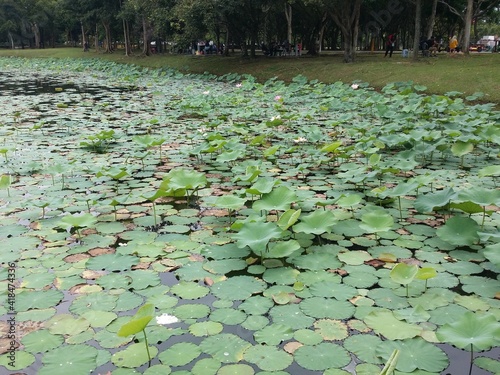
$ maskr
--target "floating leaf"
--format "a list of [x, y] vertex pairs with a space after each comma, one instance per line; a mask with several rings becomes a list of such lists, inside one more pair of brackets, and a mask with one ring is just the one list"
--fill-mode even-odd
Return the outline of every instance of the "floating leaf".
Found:
[[436, 334], [439, 340], [449, 343], [461, 349], [471, 350], [472, 348], [477, 351], [487, 350], [499, 344], [500, 330], [500, 324], [494, 315], [468, 312], [457, 318], [454, 322], [445, 324], [437, 330]]
[[293, 361], [293, 357], [289, 354], [273, 346], [263, 345], [257, 345], [251, 347], [246, 350], [244, 354], [244, 358], [247, 362], [255, 364], [262, 370], [272, 372], [276, 371], [285, 370]]
[[313, 346], [303, 346], [297, 349], [294, 354], [295, 359], [298, 364], [305, 369], [316, 371], [323, 371], [332, 368], [342, 368], [348, 364], [351, 359], [346, 350], [337, 344], [329, 343], [323, 343]]
[[469, 246], [479, 241], [479, 236], [478, 234], [479, 226], [472, 218], [456, 216], [447, 220], [444, 226], [437, 229], [436, 233], [439, 238], [451, 244], [458, 246]]
[[[43, 366], [38, 370], [38, 374], [43, 375], [66, 375], [69, 373], [79, 374], [90, 373], [97, 367], [96, 360], [98, 353], [97, 349], [89, 345], [77, 344], [62, 347], [45, 353], [42, 359]], [[78, 352], [78, 356], [74, 354]]]
[[173, 345], [168, 348], [159, 354], [159, 358], [162, 363], [167, 365], [174, 366], [182, 366], [186, 365], [198, 357], [201, 353], [200, 348], [196, 345], [192, 343], [185, 342], [181, 342]]
[[[112, 363], [118, 367], [132, 368], [136, 368], [148, 363], [149, 360], [148, 351], [145, 350], [144, 344], [140, 343], [136, 343], [129, 346], [124, 350], [116, 352], [112, 355], [111, 359]], [[148, 350], [151, 357], [155, 357], [158, 353], [158, 349], [154, 346], [149, 346]]]

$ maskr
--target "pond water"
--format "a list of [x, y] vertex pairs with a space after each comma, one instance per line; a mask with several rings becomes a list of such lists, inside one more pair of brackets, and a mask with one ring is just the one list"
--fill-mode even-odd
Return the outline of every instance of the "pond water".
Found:
[[[397, 374], [468, 374], [470, 353], [452, 346], [463, 346], [462, 330], [479, 341], [472, 374], [494, 374], [499, 362], [500, 285], [498, 272], [500, 201], [494, 155], [499, 155], [500, 115], [487, 105], [476, 105], [451, 96], [427, 96], [409, 83], [392, 84], [379, 94], [366, 85], [356, 89], [346, 84], [325, 85], [298, 77], [289, 86], [274, 79], [260, 85], [250, 77], [185, 76], [166, 69], [158, 71], [91, 61], [0, 60], [0, 214], [1, 280], [6, 289], [15, 289], [15, 365], [9, 364], [8, 354], [0, 354], [0, 370], [30, 374], [82, 373], [123, 375], [130, 374], [314, 374], [337, 375], [378, 373], [394, 349], [401, 349]], [[149, 369], [142, 333], [121, 338], [117, 333], [144, 304], [154, 304], [156, 316], [173, 314], [180, 322], [162, 326], [153, 318], [146, 329], [153, 358]], [[4, 330], [8, 328], [8, 300], [0, 308]], [[9, 344], [3, 340], [0, 349], [7, 353]]]

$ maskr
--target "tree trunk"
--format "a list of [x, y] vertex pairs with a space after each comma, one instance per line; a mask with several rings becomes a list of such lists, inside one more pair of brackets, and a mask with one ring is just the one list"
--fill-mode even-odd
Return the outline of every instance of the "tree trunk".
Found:
[[105, 40], [103, 44], [104, 50], [104, 52], [109, 53], [113, 52], [113, 47], [111, 33], [110, 25], [109, 21], [102, 21], [103, 26], [105, 31]]
[[226, 26], [225, 42], [224, 55], [224, 56], [228, 57], [229, 55], [229, 39], [230, 35], [228, 25], [227, 27], [227, 23]]
[[11, 49], [15, 49], [15, 46], [13, 37], [11, 32], [9, 30], [8, 33], [8, 37], [11, 45]]
[[41, 48], [40, 30], [39, 29], [38, 24], [35, 22], [31, 24], [31, 28], [34, 35], [35, 41], [35, 48]]
[[415, 17], [415, 28], [413, 46], [413, 60], [416, 61], [418, 60], [419, 52], [420, 39], [421, 27], [421, 11], [422, 5], [421, 0], [416, 0]]
[[127, 20], [123, 19], [123, 24], [125, 49], [125, 56], [130, 56], [131, 54], [131, 48], [130, 35], [129, 24]]
[[94, 42], [95, 46], [93, 47], [95, 47], [95, 51], [98, 52], [99, 50], [99, 43], [98, 28], [98, 24], [96, 23], [95, 31]]
[[344, 62], [349, 63], [354, 62], [357, 43], [357, 39], [359, 27], [359, 20], [362, 0], [342, 0], [335, 12], [332, 12], [331, 15], [334, 21], [341, 30], [344, 41]]
[[468, 55], [469, 53], [470, 38], [472, 19], [474, 1], [472, 0], [468, 0], [467, 2], [467, 6], [464, 23], [465, 22], [463, 43], [462, 48], [463, 53]]
[[143, 52], [142, 50], [143, 55], [148, 56], [151, 54], [150, 49], [148, 34], [148, 29], [147, 20], [145, 16], [142, 17], [143, 38]]
[[437, 7], [438, 0], [433, 0], [432, 9], [431, 16], [430, 14], [428, 28], [426, 33], [427, 39], [430, 39], [432, 35], [433, 37], [433, 32]]
[[81, 22], [81, 26], [82, 40], [82, 45], [83, 51], [86, 51], [86, 47], [87, 41], [85, 30], [83, 24], [83, 22]]
[[287, 39], [289, 43], [292, 43], [292, 9], [291, 5], [287, 2], [285, 4], [285, 14], [287, 22]]

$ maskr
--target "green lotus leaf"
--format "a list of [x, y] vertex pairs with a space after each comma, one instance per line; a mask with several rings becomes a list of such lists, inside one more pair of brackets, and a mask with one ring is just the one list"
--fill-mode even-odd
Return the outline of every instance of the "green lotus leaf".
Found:
[[469, 312], [466, 313], [457, 318], [454, 322], [445, 324], [439, 328], [436, 333], [439, 340], [449, 343], [457, 347], [462, 349], [479, 351], [488, 349], [499, 344], [500, 330], [500, 324], [494, 315], [490, 314], [484, 314]]
[[185, 304], [177, 306], [174, 310], [174, 315], [180, 319], [184, 320], [191, 319], [200, 319], [205, 317], [209, 315], [210, 311], [209, 306], [202, 304]]
[[[9, 370], [12, 371], [20, 370], [32, 365], [36, 359], [34, 355], [25, 351], [16, 350], [15, 355], [15, 361], [8, 357], [11, 355], [7, 353], [0, 355], [0, 365], [3, 366]], [[14, 372], [8, 372], [11, 374]]]
[[296, 223], [301, 213], [301, 210], [289, 209], [282, 214], [277, 222], [277, 225], [284, 231], [285, 231], [290, 227]]
[[217, 335], [211, 336], [203, 340], [200, 344], [200, 348], [203, 352], [208, 354], [223, 363], [236, 363], [242, 360], [244, 351], [252, 345], [248, 342], [235, 335], [226, 333], [222, 333]]
[[282, 235], [282, 231], [275, 223], [267, 222], [266, 223], [260, 222], [249, 222], [244, 225], [240, 231], [232, 236], [233, 239], [237, 240], [237, 246], [241, 248], [248, 246], [254, 251], [259, 253], [264, 251], [268, 243], [271, 239], [279, 239]]
[[137, 257], [128, 255], [122, 255], [115, 253], [113, 254], [105, 254], [94, 257], [88, 260], [86, 264], [86, 268], [93, 270], [122, 271], [128, 270], [133, 266], [139, 263], [139, 259]]
[[261, 293], [267, 286], [265, 282], [249, 276], [236, 276], [220, 282], [215, 283], [211, 288], [213, 294], [218, 298], [228, 300], [244, 300], [248, 298], [253, 294]]
[[293, 330], [288, 326], [280, 324], [272, 324], [265, 327], [261, 330], [254, 333], [254, 338], [257, 342], [261, 344], [265, 344], [275, 346], [279, 345], [281, 342], [286, 341], [293, 337]]
[[15, 306], [17, 312], [26, 311], [32, 309], [43, 309], [55, 306], [61, 301], [64, 296], [60, 291], [50, 289], [43, 291], [32, 291], [24, 290], [20, 292], [16, 295]]
[[243, 207], [246, 203], [246, 199], [242, 198], [232, 195], [225, 195], [217, 197], [211, 199], [205, 199], [205, 203], [211, 206], [216, 206], [214, 207], [232, 210], [237, 210]]
[[206, 322], [201, 322], [195, 323], [189, 326], [189, 332], [195, 336], [199, 337], [215, 335], [223, 331], [223, 326], [220, 322], [208, 321]]
[[417, 274], [414, 276], [418, 279], [423, 280], [427, 280], [433, 278], [437, 276], [437, 272], [435, 268], [431, 267], [422, 267], [424, 268], [419, 268]]
[[355, 308], [350, 302], [333, 300], [320, 297], [311, 297], [303, 300], [299, 305], [301, 310], [307, 315], [316, 318], [345, 319], [347, 319], [353, 316]]
[[55, 335], [47, 330], [38, 330], [30, 333], [23, 337], [21, 341], [27, 351], [33, 353], [41, 353], [49, 351], [54, 349], [60, 346], [64, 341], [64, 337], [61, 335]]
[[343, 195], [337, 200], [336, 200], [335, 204], [340, 207], [351, 207], [355, 206], [361, 202], [362, 201], [362, 197], [360, 195], [356, 194], [350, 194], [348, 195]]
[[429, 289], [421, 295], [417, 297], [409, 298], [408, 301], [410, 305], [415, 306], [419, 305], [429, 311], [439, 307], [446, 306], [452, 302], [457, 294], [450, 290], [438, 287]]
[[173, 190], [173, 191], [182, 190], [192, 190], [194, 191], [206, 186], [207, 182], [206, 176], [202, 173], [192, 170], [180, 168], [178, 169], [173, 169], [163, 177], [163, 181], [160, 188], [166, 191]]
[[425, 341], [421, 338], [414, 338], [401, 341], [385, 341], [378, 345], [377, 350], [378, 355], [386, 362], [394, 350], [400, 350], [399, 358], [396, 364], [396, 369], [403, 372], [408, 373], [418, 369], [434, 373], [438, 373], [445, 369], [449, 363], [447, 356], [441, 349], [434, 345]]
[[378, 364], [382, 363], [381, 358], [377, 355], [376, 350], [377, 346], [383, 341], [379, 337], [371, 334], [354, 334], [356, 335], [351, 335], [344, 340], [343, 346], [350, 352], [354, 353], [359, 360], [369, 363], [374, 364]]
[[130, 335], [134, 335], [142, 331], [148, 324], [152, 319], [154, 315], [155, 309], [154, 304], [146, 304], [141, 306], [134, 315], [131, 320], [121, 326], [117, 333], [118, 336], [125, 337]]
[[221, 366], [221, 362], [213, 358], [202, 358], [195, 363], [191, 371], [192, 375], [215, 375], [220, 368]]
[[439, 238], [455, 246], [469, 246], [479, 241], [479, 234], [478, 236], [479, 225], [472, 218], [456, 216], [447, 220], [444, 226], [437, 229], [436, 233]]
[[416, 209], [420, 212], [425, 213], [440, 209], [448, 204], [458, 196], [458, 193], [451, 188], [448, 188], [435, 193], [428, 193], [424, 195], [419, 195], [414, 203]]
[[398, 310], [393, 311], [395, 317], [399, 320], [404, 320], [409, 323], [416, 323], [425, 322], [430, 319], [430, 314], [422, 307], [418, 304], [417, 306], [410, 308]]
[[132, 278], [128, 276], [117, 273], [110, 273], [100, 277], [96, 280], [96, 284], [97, 284], [106, 289], [116, 289], [125, 288], [132, 282]]
[[484, 256], [492, 263], [497, 267], [500, 268], [500, 243], [495, 243], [497, 244], [492, 244], [485, 247], [483, 253]]
[[399, 263], [390, 271], [390, 276], [393, 281], [403, 285], [406, 285], [412, 282], [418, 272], [418, 265], [409, 265], [405, 263]]
[[240, 271], [244, 269], [248, 266], [244, 259], [222, 259], [220, 260], [215, 260], [206, 262], [203, 266], [203, 268], [213, 274], [225, 274], [229, 273], [233, 271]]
[[232, 365], [227, 365], [223, 366], [218, 370], [217, 375], [253, 375], [255, 374], [255, 370], [249, 365], [245, 364], [230, 364]]
[[290, 285], [295, 283], [297, 277], [300, 272], [294, 268], [286, 267], [279, 267], [275, 268], [269, 269], [264, 272], [263, 279], [270, 284]]
[[143, 372], [143, 375], [169, 375], [171, 372], [170, 366], [158, 364], [150, 367]]
[[342, 368], [348, 364], [351, 359], [347, 351], [339, 345], [331, 343], [321, 343], [321, 344], [310, 346], [305, 345], [297, 349], [294, 354], [295, 361], [302, 367], [308, 370], [317, 371], [323, 371], [332, 368]]
[[73, 313], [78, 314], [82, 314], [89, 310], [96, 310], [111, 311], [116, 308], [116, 303], [119, 296], [98, 292], [80, 296], [73, 301], [69, 309]]
[[429, 321], [437, 325], [443, 325], [447, 323], [453, 323], [457, 318], [469, 310], [463, 307], [456, 304], [451, 304], [446, 306], [440, 307], [433, 310], [429, 311], [430, 316]]
[[59, 226], [64, 229], [79, 228], [84, 228], [93, 226], [97, 222], [97, 218], [91, 214], [86, 213], [81, 215], [68, 215], [63, 217], [60, 222]]
[[326, 232], [330, 233], [331, 229], [336, 223], [338, 221], [331, 211], [317, 210], [310, 214], [302, 217], [299, 223], [293, 226], [293, 231], [314, 234], [319, 235]]
[[369, 260], [373, 258], [372, 257], [368, 252], [364, 251], [344, 251], [346, 252], [342, 252], [337, 255], [340, 261], [341, 261], [349, 265], [360, 265]]
[[89, 321], [91, 327], [98, 328], [102, 327], [106, 327], [112, 321], [118, 317], [114, 312], [94, 310], [90, 310], [83, 313], [82, 317]]
[[452, 154], [455, 156], [460, 157], [465, 155], [473, 151], [475, 145], [471, 142], [466, 142], [458, 140], [452, 145], [451, 150]]
[[275, 258], [283, 258], [291, 256], [297, 253], [301, 248], [299, 242], [295, 240], [290, 240], [286, 241], [280, 241], [274, 242], [269, 245], [269, 251], [262, 253], [263, 258], [268, 258], [270, 259]]
[[240, 310], [229, 308], [218, 308], [210, 314], [210, 319], [227, 325], [237, 325], [242, 323], [248, 317], [245, 313]]
[[362, 222], [359, 227], [369, 233], [376, 233], [388, 231], [392, 228], [394, 224], [394, 220], [392, 216], [388, 213], [381, 210], [374, 210], [366, 213], [362, 215], [361, 220]]
[[314, 323], [314, 319], [310, 316], [306, 315], [302, 310], [297, 304], [289, 304], [287, 305], [279, 305], [275, 306], [269, 311], [269, 315], [271, 316], [274, 323], [284, 325], [290, 327], [295, 330], [310, 327]]
[[495, 373], [495, 370], [498, 374], [498, 370], [500, 367], [500, 361], [492, 358], [486, 357], [476, 357], [474, 360], [474, 364], [480, 368], [481, 368], [492, 373]]
[[258, 345], [249, 347], [244, 353], [244, 359], [248, 362], [257, 365], [261, 370], [273, 372], [276, 371], [285, 370], [293, 361], [293, 357], [289, 354], [284, 351], [277, 348], [273, 346], [263, 345]]
[[[469, 214], [482, 213], [483, 213], [483, 207], [480, 205], [476, 203], [470, 202], [472, 201], [466, 201], [468, 202], [463, 202], [457, 203], [453, 202], [448, 206], [452, 209], [458, 209]], [[494, 211], [487, 211], [486, 213], [490, 214]]]
[[353, 287], [333, 281], [321, 281], [313, 283], [309, 286], [309, 290], [313, 296], [330, 298], [334, 298], [338, 300], [348, 300], [356, 296], [358, 293], [357, 289]]
[[269, 178], [264, 178], [260, 177], [249, 189], [248, 187], [245, 191], [246, 193], [252, 195], [261, 195], [269, 193], [272, 191], [273, 187], [280, 183], [280, 181], [275, 179]]
[[494, 205], [500, 205], [500, 191], [497, 189], [489, 189], [479, 186], [475, 186], [465, 191], [461, 191], [458, 196], [458, 199], [464, 201], [470, 201], [477, 204], [481, 206]]
[[198, 283], [182, 281], [175, 285], [171, 288], [171, 292], [176, 295], [183, 299], [198, 299], [205, 296], [209, 293], [209, 289], [200, 285]]
[[[111, 361], [115, 366], [119, 367], [132, 368], [137, 368], [149, 362], [148, 352], [143, 343], [136, 343], [129, 346], [124, 350], [116, 352], [111, 356]], [[152, 359], [158, 354], [158, 349], [154, 346], [149, 346], [148, 349]]]
[[335, 340], [343, 340], [348, 337], [348, 332], [347, 325], [340, 320], [324, 319], [320, 319], [315, 322], [314, 325], [315, 330], [326, 340], [334, 341]]
[[462, 289], [467, 293], [473, 293], [485, 297], [490, 298], [494, 298], [498, 292], [498, 280], [488, 278], [484, 277], [474, 276], [470, 276], [466, 275], [459, 278], [462, 283]]
[[[88, 345], [78, 344], [74, 345], [64, 346], [45, 353], [42, 358], [43, 366], [39, 369], [38, 374], [45, 375], [61, 375], [71, 373], [79, 374], [90, 373], [97, 367], [96, 359], [98, 354], [98, 349]], [[78, 352], [78, 356], [74, 354]]]
[[256, 296], [252, 296], [244, 300], [237, 308], [241, 310], [248, 314], [257, 315], [261, 315], [266, 314], [269, 310], [274, 304], [272, 299], [257, 295]]
[[185, 342], [181, 342], [173, 345], [158, 355], [161, 362], [164, 364], [172, 366], [182, 366], [186, 365], [198, 357], [201, 353], [200, 347], [192, 343]]
[[318, 271], [320, 270], [341, 268], [342, 264], [338, 259], [330, 254], [317, 252], [297, 256], [289, 260], [299, 269], [314, 270]]
[[491, 176], [496, 176], [500, 175], [500, 165], [492, 165], [480, 169], [478, 172], [478, 176], [481, 178]]
[[130, 289], [139, 290], [144, 289], [148, 287], [155, 286], [161, 283], [161, 280], [157, 272], [149, 270], [132, 270], [134, 271], [129, 271], [123, 274], [132, 278], [132, 282], [129, 286]]
[[241, 325], [242, 327], [251, 331], [255, 331], [259, 330], [263, 328], [269, 324], [269, 319], [264, 316], [260, 315], [251, 315], [247, 317], [247, 318]]
[[407, 323], [397, 319], [391, 311], [385, 310], [375, 311], [370, 313], [364, 318], [364, 322], [378, 334], [381, 334], [389, 340], [401, 340], [415, 337], [421, 333], [422, 328], [412, 324]]
[[285, 186], [280, 186], [275, 188], [269, 193], [263, 194], [261, 199], [254, 202], [252, 208], [257, 211], [263, 210], [270, 211], [272, 210], [283, 211], [290, 209], [290, 205], [298, 199], [294, 191]]

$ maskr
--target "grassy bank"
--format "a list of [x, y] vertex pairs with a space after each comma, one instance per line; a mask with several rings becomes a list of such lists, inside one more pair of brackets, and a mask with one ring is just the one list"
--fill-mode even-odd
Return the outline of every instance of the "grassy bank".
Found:
[[64, 58], [68, 57], [79, 58], [102, 58], [121, 63], [130, 63], [152, 68], [169, 66], [183, 72], [196, 73], [208, 72], [219, 75], [230, 73], [250, 74], [263, 81], [273, 77], [287, 81], [300, 74], [327, 83], [338, 81], [349, 82], [359, 80], [365, 82], [376, 88], [380, 88], [391, 82], [404, 81], [412, 81], [417, 84], [426, 86], [429, 93], [445, 93], [451, 91], [458, 91], [468, 95], [479, 91], [485, 94], [484, 101], [500, 104], [500, 71], [498, 67], [500, 60], [500, 54], [481, 54], [475, 53], [470, 56], [457, 56], [451, 57], [444, 53], [435, 58], [422, 59], [416, 63], [408, 59], [403, 59], [398, 52], [391, 59], [384, 58], [382, 53], [359, 53], [354, 64], [343, 64], [341, 55], [337, 53], [326, 53], [320, 57], [282, 58], [269, 58], [261, 56], [255, 59], [244, 59], [238, 54], [229, 57], [162, 54], [147, 57], [139, 56], [126, 57], [119, 51], [112, 54], [105, 54], [92, 51], [85, 53], [78, 48], [59, 48], [57, 49], [29, 50], [0, 50], [0, 56], [47, 57]]

